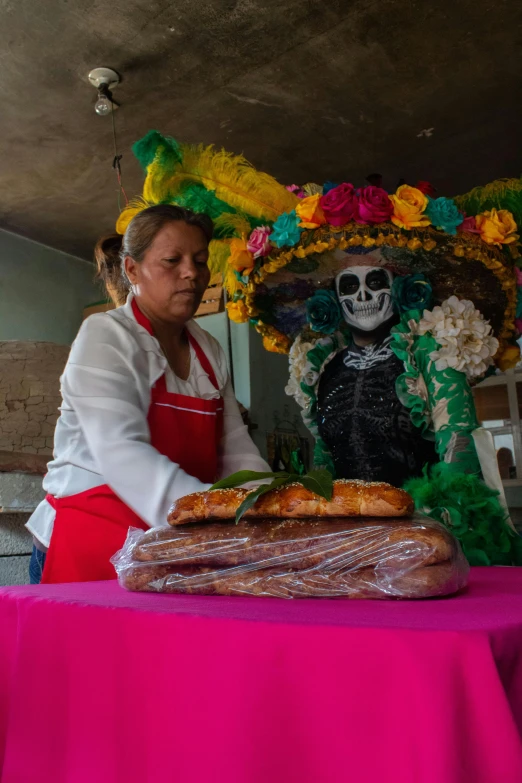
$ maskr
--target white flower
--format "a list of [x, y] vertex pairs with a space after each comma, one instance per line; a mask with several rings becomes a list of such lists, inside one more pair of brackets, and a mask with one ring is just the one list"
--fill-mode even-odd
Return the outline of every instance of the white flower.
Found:
[[302, 408], [307, 408], [310, 403], [310, 397], [303, 392], [301, 388], [301, 382], [309, 386], [315, 386], [319, 379], [319, 374], [312, 367], [307, 358], [308, 352], [312, 350], [319, 341], [311, 342], [306, 342], [299, 336], [294, 342], [290, 350], [289, 355], [290, 375], [289, 382], [285, 389], [286, 394], [293, 397]]
[[456, 296], [452, 296], [431, 311], [425, 310], [422, 318], [417, 327], [418, 334], [422, 335], [431, 332], [441, 348], [431, 353], [430, 357], [435, 363], [437, 370], [451, 368], [465, 373], [468, 378], [477, 378], [483, 375], [492, 363], [499, 346], [497, 339], [493, 336], [491, 326], [470, 300], [459, 300]]
[[308, 398], [302, 391], [299, 384], [294, 376], [290, 375], [289, 381], [285, 388], [286, 395], [293, 397], [301, 408], [306, 408], [308, 404]]

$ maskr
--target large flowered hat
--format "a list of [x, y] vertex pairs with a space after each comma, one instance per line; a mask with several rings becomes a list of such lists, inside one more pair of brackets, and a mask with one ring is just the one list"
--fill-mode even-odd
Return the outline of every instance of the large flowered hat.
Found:
[[501, 180], [454, 199], [429, 196], [427, 183], [400, 186], [392, 195], [376, 184], [357, 188], [349, 183], [284, 187], [268, 174], [256, 171], [243, 157], [210, 147], [180, 144], [151, 130], [133, 149], [146, 172], [143, 196], [131, 202], [118, 218], [117, 229], [122, 234], [135, 213], [150, 205], [169, 202], [208, 214], [215, 221], [216, 231], [211, 247], [211, 271], [223, 273], [229, 299], [227, 309], [232, 321], [250, 321], [263, 336], [266, 349], [286, 353], [297, 336], [310, 326], [310, 301], [318, 291], [334, 291], [337, 274], [353, 264], [384, 266], [400, 278], [418, 276], [430, 284], [432, 304], [439, 305], [453, 296], [471, 302], [489, 322], [500, 344], [494, 360], [504, 369], [519, 360], [516, 319], [522, 315], [522, 305], [517, 313], [517, 282], [522, 282], [517, 266], [520, 256], [517, 222], [522, 222], [522, 180]]

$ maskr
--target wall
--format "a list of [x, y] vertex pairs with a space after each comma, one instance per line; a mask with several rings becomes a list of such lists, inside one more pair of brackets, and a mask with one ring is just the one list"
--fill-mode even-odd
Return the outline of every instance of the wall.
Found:
[[8, 341], [0, 343], [0, 450], [3, 451], [50, 455], [53, 449], [53, 437], [61, 400], [60, 395], [59, 380], [67, 359], [69, 347], [46, 342]]
[[[0, 229], [0, 451], [48, 454], [52, 453], [52, 438], [59, 405], [59, 378], [66, 360], [69, 346], [74, 339], [81, 323], [84, 307], [102, 298], [100, 288], [93, 283], [94, 268], [92, 264]], [[24, 526], [28, 514], [19, 513], [13, 514], [0, 513], [0, 585], [24, 583], [28, 581], [28, 564], [32, 541]], [[8, 483], [24, 480], [35, 486], [41, 495], [41, 477], [3, 472], [0, 505], [5, 506]], [[17, 507], [22, 498], [17, 484], [15, 502], [6, 504]]]
[[90, 263], [0, 229], [0, 340], [18, 340], [45, 341], [68, 345], [72, 342], [81, 323], [83, 307], [103, 298], [100, 288], [93, 282], [94, 266]]
[[311, 451], [313, 447], [313, 438], [302, 422], [300, 409], [293, 399], [287, 396], [284, 390], [288, 382], [288, 357], [268, 352], [262, 347], [262, 338], [249, 324], [238, 324], [230, 323], [230, 346], [227, 330], [226, 313], [198, 318], [198, 324], [213, 335], [223, 347], [230, 365], [230, 349], [232, 354], [233, 377], [236, 399], [249, 410], [252, 429], [252, 437], [264, 457], [267, 458], [267, 436], [275, 431], [278, 421], [284, 429], [296, 431], [300, 436], [308, 439]]
[[229, 367], [232, 371], [236, 398], [245, 408], [250, 409], [249, 341], [251, 329], [248, 324], [236, 324], [230, 321], [230, 339], [227, 326], [227, 316], [225, 312], [213, 315], [203, 316], [197, 319], [197, 324], [207, 331], [219, 342], [225, 353]]
[[293, 398], [286, 395], [285, 390], [289, 378], [288, 356], [269, 352], [263, 348], [261, 336], [250, 328], [249, 343], [250, 357], [250, 392], [251, 398], [250, 417], [256, 428], [252, 431], [252, 436], [262, 455], [267, 458], [267, 438], [277, 427], [286, 430], [294, 430], [299, 436], [307, 439], [313, 449], [313, 438], [302, 422], [301, 410]]

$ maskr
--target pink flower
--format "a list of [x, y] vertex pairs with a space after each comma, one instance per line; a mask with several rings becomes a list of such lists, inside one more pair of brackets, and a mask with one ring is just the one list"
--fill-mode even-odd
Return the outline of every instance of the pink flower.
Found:
[[271, 228], [267, 226], [262, 226], [254, 229], [251, 233], [247, 243], [247, 248], [249, 252], [253, 254], [254, 258], [264, 257], [269, 255], [271, 248], [269, 237], [271, 232]]
[[382, 188], [370, 185], [363, 188], [358, 191], [358, 199], [357, 212], [354, 219], [359, 223], [368, 224], [377, 224], [385, 222], [389, 220], [393, 211], [393, 205], [386, 191]]
[[306, 197], [306, 193], [302, 190], [300, 186], [294, 184], [292, 185], [286, 186], [286, 188], [289, 192], [293, 193], [299, 198], [304, 198]]
[[474, 216], [465, 216], [463, 221], [457, 230], [462, 232], [473, 233], [479, 234], [480, 232], [476, 225], [476, 221]]
[[517, 286], [522, 286], [522, 270], [517, 267], [514, 268], [515, 273]]
[[349, 183], [344, 183], [329, 191], [328, 193], [321, 197], [320, 204], [323, 210], [326, 220], [330, 225], [338, 227], [344, 225], [352, 220], [357, 213], [358, 205], [356, 192], [354, 186]]

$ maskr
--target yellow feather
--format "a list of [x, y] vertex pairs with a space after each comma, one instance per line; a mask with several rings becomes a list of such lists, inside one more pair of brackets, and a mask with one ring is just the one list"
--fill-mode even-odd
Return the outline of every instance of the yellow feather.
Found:
[[258, 171], [241, 156], [234, 155], [223, 150], [217, 152], [212, 146], [206, 147], [202, 145], [180, 145], [183, 160], [174, 170], [166, 171], [161, 164], [161, 158], [158, 153], [148, 168], [143, 194], [145, 200], [157, 203], [173, 197], [182, 189], [183, 184], [189, 181], [202, 183], [208, 190], [214, 191], [217, 197], [240, 211], [259, 219], [274, 221], [284, 212], [292, 211], [298, 203], [298, 198], [269, 175]]
[[209, 245], [209, 260], [208, 265], [212, 275], [219, 273], [225, 277], [228, 266], [228, 259], [230, 255], [230, 242], [226, 240], [212, 240]]
[[140, 197], [136, 197], [130, 201], [127, 206], [123, 209], [118, 218], [116, 224], [116, 233], [123, 235], [130, 222], [135, 216], [137, 214], [146, 208], [152, 205], [151, 203]]
[[234, 273], [234, 270], [229, 266], [227, 266], [224, 276], [224, 282], [226, 290], [229, 296], [233, 296], [235, 293], [243, 288], [242, 284], [238, 281]]
[[224, 213], [214, 220], [214, 225], [216, 229], [230, 229], [236, 236], [249, 235], [251, 231], [251, 227], [246, 217], [243, 215], [231, 213]]

